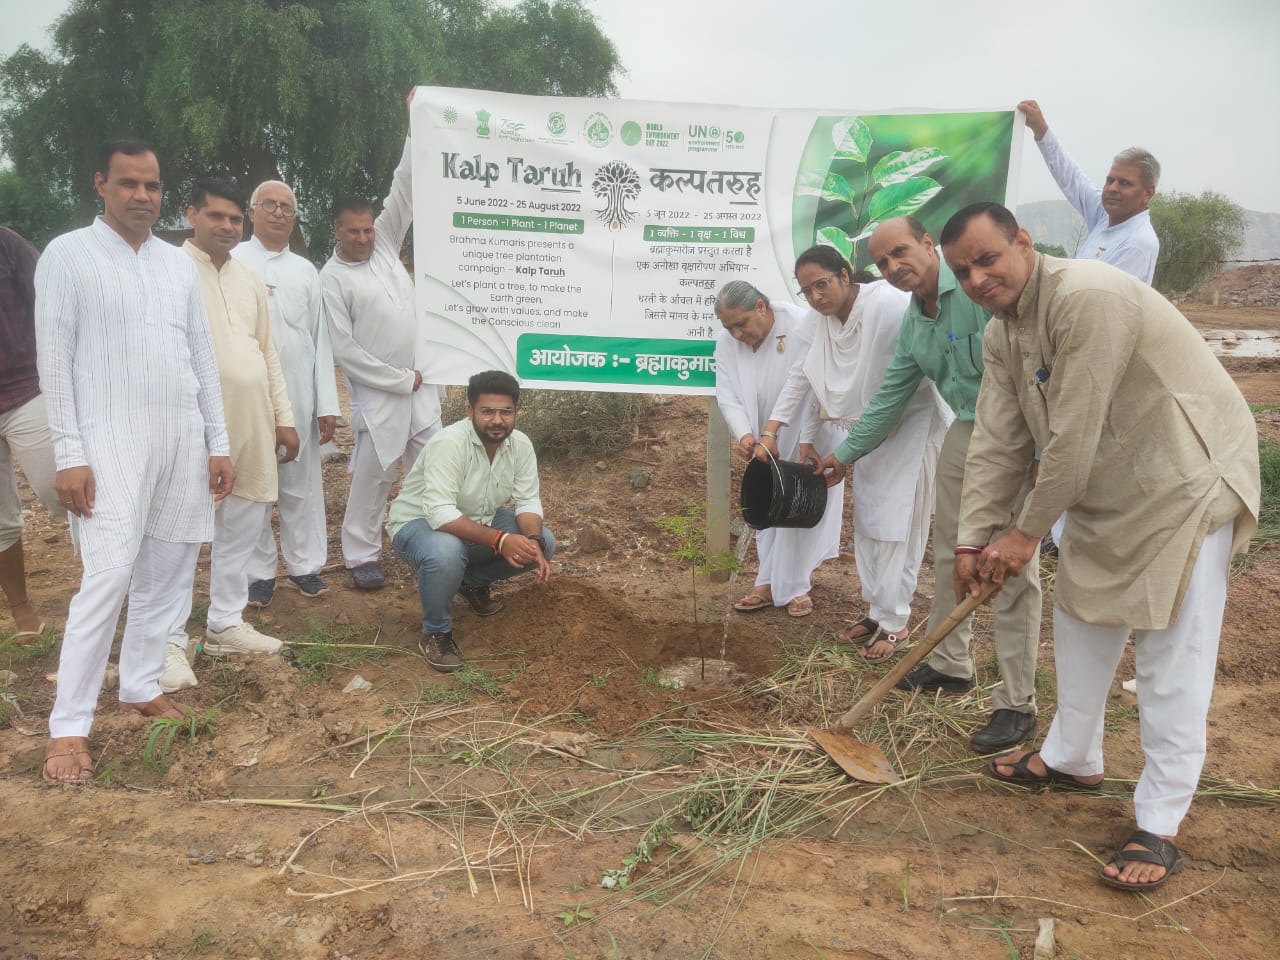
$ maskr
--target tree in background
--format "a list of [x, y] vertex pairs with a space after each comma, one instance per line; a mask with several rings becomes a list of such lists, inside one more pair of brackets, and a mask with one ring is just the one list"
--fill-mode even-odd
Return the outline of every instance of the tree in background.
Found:
[[[414, 83], [459, 86], [520, 93], [598, 96], [613, 95], [620, 66], [616, 51], [579, 0], [526, 0], [505, 9], [488, 0], [207, 0], [198, 4], [176, 0], [76, 0], [55, 26], [51, 54], [24, 45], [0, 64], [0, 138], [19, 184], [35, 184], [73, 209], [72, 223], [50, 221], [36, 232], [43, 236], [89, 220], [99, 206], [91, 183], [99, 144], [110, 137], [133, 134], [156, 144], [166, 182], [165, 215], [171, 219], [184, 210], [191, 181], [211, 173], [236, 179], [248, 190], [264, 179], [282, 179], [295, 186], [316, 254], [330, 247], [328, 211], [336, 197], [351, 194], [380, 198], [399, 156], [406, 129], [404, 96]], [[0, 223], [12, 215], [0, 191]]]
[[1066, 248], [1059, 244], [1035, 243], [1032, 245], [1037, 252], [1050, 256], [1061, 258], [1069, 258]]
[[1161, 292], [1170, 296], [1189, 292], [1219, 272], [1223, 263], [1242, 243], [1247, 221], [1244, 210], [1225, 196], [1208, 190], [1198, 196], [1172, 191], [1155, 193], [1149, 208], [1153, 227], [1160, 241], [1160, 249], [1153, 286]]

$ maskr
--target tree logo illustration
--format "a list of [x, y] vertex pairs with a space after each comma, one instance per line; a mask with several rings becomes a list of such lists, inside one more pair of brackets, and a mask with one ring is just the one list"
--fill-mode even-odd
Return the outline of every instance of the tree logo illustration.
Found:
[[627, 208], [627, 201], [636, 199], [642, 190], [638, 172], [627, 164], [619, 161], [609, 161], [597, 170], [592, 181], [592, 190], [595, 197], [604, 201], [604, 207], [596, 211], [599, 218], [613, 232], [617, 232], [635, 218], [636, 214]]

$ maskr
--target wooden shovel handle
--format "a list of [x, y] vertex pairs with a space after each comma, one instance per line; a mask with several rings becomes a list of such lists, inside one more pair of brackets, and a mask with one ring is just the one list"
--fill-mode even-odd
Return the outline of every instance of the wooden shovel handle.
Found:
[[929, 655], [955, 628], [996, 591], [997, 586], [993, 581], [984, 584], [978, 596], [966, 596], [937, 628], [917, 644], [869, 691], [834, 724], [832, 729], [847, 732], [859, 721], [909, 672]]

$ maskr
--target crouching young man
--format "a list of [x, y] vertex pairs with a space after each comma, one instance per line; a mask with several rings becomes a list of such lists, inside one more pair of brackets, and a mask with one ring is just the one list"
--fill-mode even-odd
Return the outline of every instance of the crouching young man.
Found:
[[386, 527], [396, 553], [415, 569], [423, 613], [423, 637], [419, 647], [434, 670], [452, 673], [464, 663], [453, 638], [450, 603], [459, 591], [480, 617], [498, 613], [502, 605], [490, 597], [490, 584], [532, 570], [538, 583], [548, 581], [556, 541], [543, 525], [536, 457], [531, 440], [515, 428], [520, 389], [517, 379], [502, 371], [486, 371], [469, 378], [466, 417], [433, 435], [403, 482], [402, 489], [391, 507]]

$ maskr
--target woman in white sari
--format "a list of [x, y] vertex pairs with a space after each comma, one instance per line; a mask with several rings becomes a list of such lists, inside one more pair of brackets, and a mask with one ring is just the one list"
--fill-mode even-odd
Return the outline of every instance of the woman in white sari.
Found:
[[[907, 628], [919, 567], [926, 547], [933, 506], [935, 465], [952, 414], [930, 381], [923, 381], [895, 430], [874, 453], [860, 460], [853, 471], [854, 553], [867, 614], [840, 631], [841, 640], [861, 643], [863, 657], [874, 661], [891, 656]], [[856, 284], [849, 264], [833, 247], [815, 246], [800, 255], [795, 268], [796, 279], [815, 316], [814, 340], [802, 364], [792, 366], [761, 440], [776, 455], [770, 436], [784, 425], [804, 421], [806, 400], [812, 390], [816, 418], [801, 434], [800, 458], [816, 465], [843, 440], [881, 386], [910, 297], [885, 283]]]
[[[715, 309], [724, 329], [718, 334], [716, 344], [716, 400], [745, 460], [749, 460], [791, 368], [802, 363], [813, 340], [814, 320], [811, 312], [787, 302], [771, 301], [749, 282], [737, 280], [727, 283], [718, 294]], [[770, 528], [756, 534], [759, 569], [754, 588], [734, 605], [736, 610], [747, 613], [784, 605], [790, 617], [805, 617], [813, 611], [810, 589], [812, 571], [823, 561], [838, 556], [844, 486], [842, 482], [828, 491], [827, 510], [814, 528]], [[801, 427], [787, 425], [776, 431], [774, 439], [782, 459], [797, 460]]]

